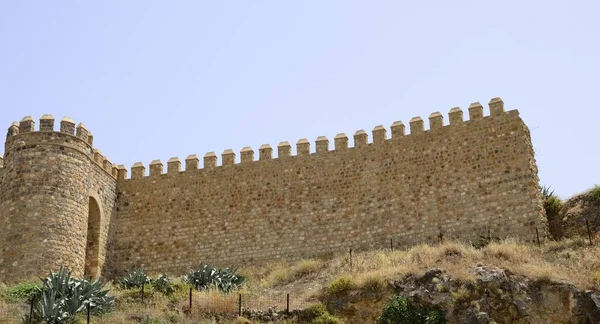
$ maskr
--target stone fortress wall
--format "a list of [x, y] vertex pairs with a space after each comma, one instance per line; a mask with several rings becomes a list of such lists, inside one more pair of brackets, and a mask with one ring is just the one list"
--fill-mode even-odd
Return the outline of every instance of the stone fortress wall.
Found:
[[389, 248], [390, 240], [395, 247], [447, 239], [475, 240], [482, 236], [535, 238], [535, 227], [544, 228], [536, 167], [529, 131], [516, 110], [505, 112], [503, 102], [497, 97], [490, 102], [491, 115], [484, 117], [483, 108], [478, 102], [468, 108], [469, 120], [464, 122], [462, 109], [454, 108], [449, 112], [449, 124], [445, 126], [443, 116], [436, 112], [429, 117], [429, 130], [425, 130], [424, 121], [417, 117], [409, 121], [410, 135], [405, 134], [405, 126], [398, 121], [391, 126], [391, 139], [383, 126], [377, 126], [372, 132], [372, 143], [368, 142], [368, 134], [362, 130], [353, 134], [354, 147], [349, 147], [349, 138], [339, 133], [331, 145], [326, 137], [317, 138], [315, 152], [311, 153], [309, 140], [303, 139], [296, 143], [297, 155], [291, 156], [291, 145], [284, 141], [277, 146], [278, 157], [273, 159], [273, 149], [268, 145], [261, 146], [256, 161], [254, 150], [248, 147], [241, 149], [241, 163], [235, 165], [235, 152], [227, 150], [221, 154], [221, 165], [217, 166], [217, 156], [211, 152], [203, 157], [203, 168], [199, 170], [199, 158], [194, 155], [186, 157], [184, 172], [178, 158], [169, 159], [165, 173], [163, 162], [156, 160], [150, 163], [148, 177], [142, 163], [136, 163], [131, 170], [131, 180], [122, 173], [118, 179], [119, 192], [114, 254], [120, 269], [140, 265], [153, 272], [181, 273], [202, 261], [223, 265], [257, 263], [283, 259], [291, 260], [354, 250]]
[[[64, 262], [81, 273], [112, 275], [134, 266], [142, 266], [151, 273], [164, 272], [180, 274], [203, 261], [220, 265], [246, 265], [285, 259], [294, 260], [355, 250], [389, 248], [391, 242], [397, 248], [424, 242], [432, 243], [447, 239], [476, 240], [479, 236], [512, 237], [534, 240], [536, 227], [546, 233], [536, 166], [529, 131], [516, 110], [506, 112], [502, 100], [495, 98], [489, 102], [490, 116], [484, 116], [484, 109], [478, 102], [470, 105], [466, 122], [460, 108], [450, 109], [448, 125], [440, 112], [430, 114], [428, 131], [422, 118], [416, 117], [409, 122], [410, 134], [406, 134], [404, 123], [396, 122], [391, 126], [391, 139], [383, 126], [373, 128], [371, 143], [362, 129], [354, 134], [352, 148], [346, 135], [338, 134], [331, 145], [326, 137], [318, 137], [313, 153], [306, 138], [297, 142], [294, 157], [289, 142], [281, 142], [277, 147], [277, 159], [270, 145], [261, 145], [256, 161], [254, 149], [247, 147], [240, 150], [241, 163], [236, 164], [233, 150], [223, 151], [220, 166], [217, 155], [211, 152], [203, 156], [203, 169], [196, 155], [187, 156], [183, 170], [179, 158], [169, 159], [166, 168], [160, 160], [150, 162], [148, 176], [142, 162], [131, 167], [131, 179], [124, 166], [115, 166], [92, 147], [84, 126], [73, 131], [74, 124], [58, 132], [51, 131], [41, 122], [40, 131], [34, 132], [27, 119], [9, 129], [3, 170], [0, 174], [0, 224], [10, 224], [0, 230], [0, 281], [22, 276], [19, 272], [42, 274]], [[50, 248], [52, 257], [49, 261], [39, 253]], [[98, 201], [102, 212], [95, 212], [92, 201]]]

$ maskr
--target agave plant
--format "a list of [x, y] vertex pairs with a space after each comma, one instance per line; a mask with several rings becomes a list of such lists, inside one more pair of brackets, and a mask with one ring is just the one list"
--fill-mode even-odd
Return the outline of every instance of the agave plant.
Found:
[[135, 288], [139, 288], [146, 284], [152, 283], [149, 276], [147, 276], [143, 269], [138, 268], [134, 268], [134, 269], [127, 271], [128, 274], [119, 280], [119, 284], [124, 288], [128, 289]]
[[166, 274], [162, 274], [157, 277], [157, 279], [152, 282], [153, 289], [166, 295], [169, 295], [175, 291], [175, 290], [170, 281], [170, 279]]
[[43, 287], [40, 299], [35, 305], [32, 316], [32, 321], [38, 323], [69, 323], [73, 321], [75, 315], [89, 307], [91, 314], [99, 314], [110, 310], [114, 305], [114, 298], [108, 295], [108, 290], [103, 290], [104, 285], [97, 280], [92, 282], [85, 279], [72, 278], [70, 271], [63, 267], [56, 273], [51, 272], [49, 276], [43, 280]]
[[550, 186], [544, 186], [546, 185], [542, 186], [540, 190], [544, 200], [545, 200], [553, 196], [554, 196], [554, 191], [553, 189], [552, 191]]
[[240, 287], [246, 279], [242, 276], [237, 274], [235, 269], [229, 267], [221, 269], [208, 264], [201, 263], [199, 267], [200, 268], [192, 269], [184, 277], [184, 281], [195, 287], [196, 290], [204, 290], [213, 287], [227, 293]]

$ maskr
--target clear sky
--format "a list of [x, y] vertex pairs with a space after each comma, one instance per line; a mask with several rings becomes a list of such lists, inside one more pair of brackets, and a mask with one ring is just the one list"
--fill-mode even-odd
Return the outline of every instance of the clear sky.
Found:
[[333, 148], [333, 136], [341, 131], [350, 136], [358, 129], [370, 130], [381, 123], [388, 128], [394, 120], [408, 121], [418, 115], [426, 119], [432, 111], [441, 111], [446, 117], [450, 108], [459, 106], [465, 110], [471, 102], [479, 101], [486, 107], [492, 97], [501, 96], [507, 109], [518, 109], [531, 131], [542, 184], [550, 185], [563, 198], [600, 183], [598, 132], [600, 117], [598, 98], [600, 86], [600, 1], [318, 1], [0, 1], [0, 126], [5, 127], [27, 115], [53, 114], [58, 121], [65, 115], [85, 124], [95, 135], [94, 145], [114, 162], [129, 167], [135, 162], [160, 159], [166, 164], [167, 159], [214, 151], [219, 155], [227, 148], [238, 152], [244, 146], [276, 145], [285, 139], [294, 145], [298, 139], [307, 138], [313, 143], [320, 134], [328, 137]]

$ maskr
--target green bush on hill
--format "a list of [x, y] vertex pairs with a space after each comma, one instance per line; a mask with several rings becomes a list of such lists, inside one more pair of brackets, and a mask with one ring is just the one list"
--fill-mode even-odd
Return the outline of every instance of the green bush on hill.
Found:
[[5, 300], [13, 302], [20, 301], [29, 301], [33, 298], [38, 300], [42, 290], [42, 283], [38, 282], [23, 282], [13, 286], [9, 287], [2, 291], [2, 296]]
[[390, 298], [378, 320], [379, 324], [442, 324], [446, 322], [443, 312], [439, 309], [435, 308], [429, 308], [421, 307], [410, 302], [407, 298], [397, 295]]
[[551, 190], [550, 187], [542, 186], [541, 192], [543, 199], [543, 204], [548, 220], [554, 219], [559, 213], [563, 206], [563, 202], [554, 194], [554, 190]]

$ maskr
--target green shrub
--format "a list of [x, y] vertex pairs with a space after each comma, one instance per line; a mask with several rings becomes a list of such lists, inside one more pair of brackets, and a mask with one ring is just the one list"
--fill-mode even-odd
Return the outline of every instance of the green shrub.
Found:
[[546, 199], [545, 199], [543, 204], [547, 215], [549, 218], [554, 217], [558, 215], [563, 206], [563, 202], [557, 197], [556, 196], [552, 196]]
[[436, 308], [429, 308], [421, 307], [410, 302], [407, 298], [397, 295], [390, 298], [378, 320], [379, 324], [441, 324], [446, 322], [443, 312]]
[[552, 191], [550, 186], [545, 186], [545, 185], [541, 187], [541, 193], [544, 200], [556, 195], [554, 195], [554, 191], [553, 189]]
[[354, 289], [358, 286], [357, 285], [353, 277], [347, 275], [343, 275], [335, 279], [328, 285], [327, 289], [330, 294], [337, 294], [349, 291], [350, 290]]
[[315, 318], [314, 322], [312, 323], [319, 324], [342, 324], [343, 322], [338, 318], [328, 313], [324, 313], [326, 314], [321, 314], [319, 317]]
[[323, 304], [319, 303], [311, 305], [303, 310], [299, 316], [299, 320], [300, 319], [305, 322], [311, 322], [311, 323], [317, 318], [324, 314], [328, 314], [328, 312], [326, 308]]
[[218, 268], [208, 264], [201, 264], [198, 268], [190, 270], [183, 278], [185, 282], [193, 286], [197, 290], [205, 290], [213, 287], [223, 292], [228, 293], [242, 286], [246, 278], [236, 273], [237, 270], [229, 267], [225, 268]]
[[363, 282], [361, 287], [363, 292], [368, 293], [379, 293], [383, 291], [386, 287], [386, 281], [379, 277], [370, 276], [372, 277], [367, 277]]
[[543, 206], [547, 217], [549, 221], [552, 221], [559, 213], [563, 206], [563, 202], [554, 194], [554, 190], [550, 190], [550, 187], [543, 186], [541, 189], [541, 193], [543, 198]]
[[[114, 298], [108, 295], [108, 290], [103, 290], [104, 285], [97, 281], [91, 282], [86, 279], [82, 279], [72, 278], [71, 272], [62, 267], [57, 273], [51, 272], [49, 276], [43, 280], [43, 286], [39, 301], [35, 304], [31, 320], [35, 323], [72, 323], [76, 315], [89, 307], [91, 314], [100, 314], [111, 310], [114, 306]], [[23, 319], [25, 322], [29, 321], [28, 315]]]
[[151, 283], [151, 279], [145, 273], [143, 269], [135, 268], [134, 269], [127, 271], [127, 275], [119, 279], [119, 285], [123, 288], [128, 289], [137, 288], [141, 288], [143, 285]]
[[599, 202], [600, 200], [600, 185], [596, 185], [591, 189], [589, 191], [589, 195], [591, 200], [595, 202]]
[[42, 290], [42, 284], [39, 282], [23, 282], [8, 288], [3, 291], [1, 295], [3, 296], [5, 300], [13, 302], [20, 301], [28, 301], [33, 298], [38, 300]]
[[174, 286], [171, 284], [170, 279], [166, 274], [162, 274], [157, 277], [157, 279], [152, 282], [152, 286], [154, 290], [166, 295], [168, 295], [172, 294], [175, 290]]

